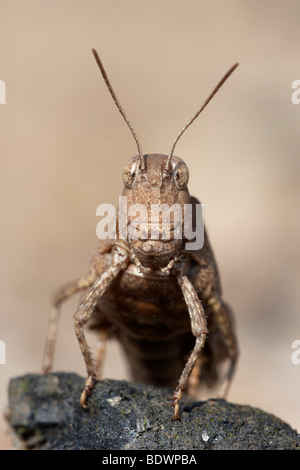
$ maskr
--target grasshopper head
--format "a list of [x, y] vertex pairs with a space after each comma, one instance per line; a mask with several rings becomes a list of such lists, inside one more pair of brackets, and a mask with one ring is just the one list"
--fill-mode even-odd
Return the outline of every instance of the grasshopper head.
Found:
[[126, 165], [123, 173], [124, 189], [122, 195], [126, 203], [119, 209], [122, 220], [126, 220], [127, 226], [127, 242], [141, 265], [154, 269], [166, 266], [176, 255], [182, 246], [183, 242], [184, 205], [190, 203], [190, 196], [187, 188], [189, 175], [187, 166], [181, 158], [173, 156], [167, 171], [166, 164], [169, 156], [160, 154], [143, 155], [143, 166], [139, 155], [130, 159]]

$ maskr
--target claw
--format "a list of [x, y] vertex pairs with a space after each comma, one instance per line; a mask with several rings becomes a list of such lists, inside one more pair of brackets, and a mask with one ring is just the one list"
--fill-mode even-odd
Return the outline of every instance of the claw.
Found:
[[80, 406], [81, 404], [82, 408], [87, 409], [88, 407], [86, 401], [87, 401], [87, 397], [91, 394], [94, 388], [95, 384], [95, 377], [96, 376], [92, 375], [88, 377], [85, 383], [85, 387], [81, 395], [80, 402]]
[[51, 368], [49, 367], [43, 367], [41, 373], [41, 375], [47, 375], [51, 372]]
[[174, 406], [174, 413], [172, 419], [172, 421], [178, 421], [178, 420], [180, 421], [181, 419], [179, 415], [179, 406], [178, 404]]
[[172, 406], [174, 407], [174, 413], [172, 419], [173, 421], [182, 419], [179, 416], [179, 402], [181, 398], [182, 394], [182, 391], [178, 386], [174, 393], [173, 398]]

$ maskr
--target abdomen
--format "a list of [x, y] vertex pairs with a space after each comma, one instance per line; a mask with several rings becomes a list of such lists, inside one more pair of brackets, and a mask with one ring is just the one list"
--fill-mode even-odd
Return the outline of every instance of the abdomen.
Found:
[[92, 317], [91, 327], [96, 329], [107, 328], [111, 335], [118, 339], [122, 346], [129, 363], [133, 380], [137, 382], [146, 383], [160, 386], [175, 387], [188, 357], [194, 346], [195, 339], [191, 332], [191, 328], [189, 314], [176, 278], [172, 276], [151, 276], [143, 277], [135, 274], [136, 270], [135, 266], [131, 266], [117, 278], [99, 301]]

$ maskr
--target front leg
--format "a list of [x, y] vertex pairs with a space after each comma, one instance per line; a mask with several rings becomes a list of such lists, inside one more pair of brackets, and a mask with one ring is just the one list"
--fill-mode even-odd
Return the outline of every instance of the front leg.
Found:
[[88, 395], [90, 395], [94, 387], [97, 374], [97, 365], [94, 360], [91, 352], [86, 340], [84, 332], [84, 327], [90, 319], [97, 303], [99, 299], [105, 292], [113, 280], [117, 277], [120, 272], [125, 269], [129, 261], [128, 253], [123, 249], [116, 246], [113, 261], [113, 265], [104, 272], [100, 278], [96, 280], [92, 287], [87, 292], [74, 315], [75, 323], [75, 330], [87, 369], [88, 377], [83, 391], [81, 396], [80, 403], [83, 408], [87, 408], [86, 400]]
[[206, 340], [206, 336], [208, 332], [204, 309], [203, 308], [196, 292], [192, 284], [189, 280], [186, 275], [178, 274], [177, 276], [178, 282], [182, 290], [184, 297], [190, 316], [192, 333], [196, 338], [196, 342], [193, 350], [183, 370], [173, 397], [173, 401], [172, 405], [174, 408], [173, 420], [179, 420], [179, 402], [181, 398], [183, 390], [187, 387], [189, 379], [196, 362], [200, 355]]

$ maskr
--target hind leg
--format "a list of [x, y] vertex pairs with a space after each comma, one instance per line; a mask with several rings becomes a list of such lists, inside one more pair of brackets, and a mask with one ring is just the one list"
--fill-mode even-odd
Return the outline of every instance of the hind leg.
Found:
[[200, 382], [201, 371], [203, 362], [203, 358], [201, 356], [197, 358], [197, 359], [194, 367], [189, 378], [188, 384], [187, 387], [187, 392], [190, 397], [197, 399], [198, 395]]
[[45, 374], [50, 373], [53, 367], [54, 353], [58, 329], [58, 325], [60, 312], [60, 307], [62, 303], [72, 296], [78, 292], [91, 286], [95, 280], [96, 277], [93, 271], [85, 277], [75, 281], [70, 282], [60, 288], [54, 298], [51, 306], [49, 326], [43, 362], [42, 369], [42, 373]]
[[97, 379], [100, 380], [102, 376], [103, 366], [106, 352], [106, 348], [108, 336], [108, 332], [107, 329], [101, 329], [99, 335], [99, 339], [97, 345], [97, 350], [96, 369]]
[[224, 381], [221, 390], [220, 397], [225, 398], [227, 397], [232, 381], [235, 371], [239, 353], [237, 339], [234, 330], [233, 320], [232, 320], [230, 311], [224, 302], [221, 301], [218, 296], [211, 295], [207, 302], [207, 303], [211, 309], [215, 320], [220, 332], [227, 351], [227, 356], [230, 361], [228, 369], [224, 378]]

